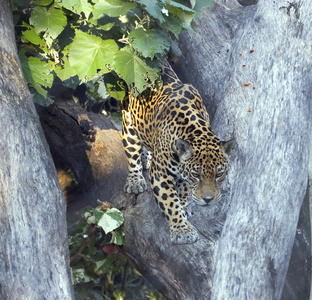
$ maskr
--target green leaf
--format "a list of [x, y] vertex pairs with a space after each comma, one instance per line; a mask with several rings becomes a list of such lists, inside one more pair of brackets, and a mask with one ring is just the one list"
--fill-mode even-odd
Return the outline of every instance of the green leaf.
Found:
[[71, 270], [71, 277], [73, 285], [75, 285], [79, 283], [84, 283], [89, 282], [93, 279], [89, 276], [88, 276], [85, 269], [80, 267], [75, 267], [77, 268], [70, 268]]
[[42, 6], [46, 6], [52, 3], [53, 0], [32, 0], [31, 3], [37, 5]]
[[170, 45], [167, 38], [156, 30], [144, 30], [143, 28], [139, 28], [131, 31], [128, 37], [133, 48], [138, 51], [141, 55], [145, 57], [149, 57], [153, 59], [156, 53], [160, 54], [164, 54], [170, 49]]
[[112, 237], [110, 243], [118, 245], [123, 245], [124, 241], [124, 233], [123, 229], [119, 227], [120, 228], [118, 228], [112, 232]]
[[26, 80], [32, 87], [36, 89], [37, 92], [46, 98], [47, 96], [47, 91], [42, 87], [51, 87], [53, 82], [53, 74], [51, 73], [54, 69], [53, 64], [49, 64], [48, 62], [41, 61], [40, 59], [35, 57], [31, 57], [27, 58], [24, 50], [19, 52], [19, 56], [21, 63], [22, 69]]
[[91, 12], [92, 12], [93, 8], [93, 7], [89, 1], [87, 0], [56, 0], [56, 2], [57, 2], [65, 8], [79, 15], [80, 14], [83, 12], [86, 18], [88, 19]]
[[130, 10], [136, 7], [137, 6], [135, 2], [126, 2], [119, 0], [99, 0], [99, 2], [95, 4], [94, 8], [93, 15], [95, 19], [99, 18], [102, 14], [105, 14], [112, 17], [117, 17], [121, 15], [125, 14]]
[[110, 71], [104, 66], [113, 64], [113, 58], [118, 50], [118, 46], [115, 41], [110, 39], [106, 40], [103, 40], [99, 37], [85, 33], [81, 31], [77, 30], [73, 41], [71, 45], [69, 45], [69, 54], [68, 54], [70, 66], [75, 69], [80, 80], [87, 81], [91, 80], [94, 76], [105, 73]]
[[105, 213], [99, 221], [98, 224], [98, 226], [102, 227], [106, 234], [112, 231], [121, 226], [124, 221], [124, 218], [122, 212], [115, 208], [111, 208]]
[[[103, 17], [96, 19], [93, 17], [88, 20], [88, 21], [90, 24], [90, 28], [94, 28], [97, 30], [102, 30], [107, 31], [111, 30], [116, 24], [117, 29], [119, 24], [119, 23], [117, 20], [117, 18], [112, 18], [108, 16], [103, 16]], [[118, 22], [111, 22], [112, 20], [116, 21]]]
[[196, 12], [188, 7], [184, 5], [174, 1], [170, 1], [170, 5], [168, 2], [167, 6], [166, 6], [169, 12], [170, 13], [177, 16], [178, 17], [185, 23], [187, 27], [190, 26], [191, 23], [194, 18]]
[[60, 81], [64, 81], [76, 75], [76, 70], [71, 67], [67, 55], [64, 55], [62, 59], [62, 64], [56, 66], [55, 68], [55, 72], [57, 76], [62, 80]]
[[34, 27], [30, 27], [32, 28], [28, 30], [22, 32], [23, 36], [30, 42], [35, 45], [40, 45], [38, 46], [43, 47], [45, 46], [45, 42], [35, 30]]
[[47, 94], [47, 91], [43, 89], [41, 90], [46, 94], [44, 97], [42, 94], [38, 93], [38, 91], [30, 86], [29, 89], [35, 103], [36, 103], [42, 106], [46, 107], [50, 105], [54, 102], [54, 100], [50, 98]]
[[170, 17], [166, 17], [165, 22], [159, 24], [160, 26], [161, 27], [170, 31], [174, 34], [177, 39], [178, 39], [180, 33], [182, 29], [182, 22], [178, 17], [171, 15]]
[[115, 77], [112, 73], [108, 73], [104, 75], [104, 80], [106, 88], [106, 92], [112, 97], [116, 99], [121, 101], [124, 99], [125, 95], [125, 91], [123, 82], [116, 76]]
[[165, 6], [165, 4], [156, 0], [138, 0], [139, 3], [145, 6], [146, 10], [150, 15], [156, 19], [161, 23], [165, 21], [164, 14], [162, 11], [162, 10]]
[[30, 24], [34, 26], [36, 32], [39, 33], [44, 32], [44, 39], [51, 45], [56, 38], [63, 30], [67, 23], [67, 18], [60, 9], [57, 9], [52, 6], [48, 10], [44, 7], [36, 6], [32, 12], [29, 20]]
[[156, 67], [151, 67], [143, 60], [139, 56], [133, 49], [127, 46], [117, 52], [117, 53], [114, 57], [114, 68], [118, 75], [125, 80], [130, 88], [134, 83], [134, 85], [138, 92], [142, 92], [146, 87], [151, 86], [147, 83], [147, 79], [153, 83], [158, 77], [159, 69]]
[[95, 218], [95, 222], [98, 223], [102, 217], [103, 217], [104, 213], [103, 211], [96, 208], [91, 210], [93, 214], [93, 215]]
[[96, 267], [95, 272], [99, 272], [100, 271], [104, 273], [108, 273], [109, 269], [114, 262], [116, 261], [116, 257], [113, 255], [108, 255], [105, 259], [97, 261], [96, 262]]
[[111, 23], [108, 23], [104, 25], [98, 25], [97, 28], [99, 30], [109, 31], [115, 24], [114, 22], [109, 22]]

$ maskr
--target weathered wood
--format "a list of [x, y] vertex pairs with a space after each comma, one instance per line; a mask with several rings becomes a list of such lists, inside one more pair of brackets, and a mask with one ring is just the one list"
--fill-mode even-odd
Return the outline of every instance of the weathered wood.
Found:
[[73, 294], [69, 270], [69, 260], [64, 197], [60, 189], [52, 159], [31, 97], [21, 72], [15, 45], [14, 31], [9, 0], [5, 0], [1, 2], [0, 17], [0, 59], [1, 63], [0, 74], [0, 206], [0, 299], [73, 299]]
[[[231, 203], [216, 254], [216, 269], [213, 281], [212, 299], [280, 299], [288, 266], [301, 204], [305, 194], [307, 184], [308, 160], [311, 141], [312, 54], [311, 49], [312, 32], [311, 23], [312, 8], [309, 1], [259, 1], [255, 6], [241, 7], [236, 1], [217, 1], [212, 11], [206, 10], [203, 16], [198, 22], [197, 35], [185, 34], [180, 44], [184, 57], [181, 67], [188, 74], [193, 74], [188, 78], [199, 90], [204, 97], [213, 120], [213, 127], [222, 139], [236, 137], [237, 148], [232, 158], [231, 167], [228, 178], [231, 191]], [[249, 82], [251, 86], [245, 86], [243, 82]]]
[[127, 175], [127, 163], [121, 141], [121, 134], [108, 119], [101, 115], [88, 112], [69, 98], [66, 98], [67, 94], [65, 98], [56, 97], [53, 105], [39, 112], [42, 126], [48, 141], [55, 164], [58, 169], [71, 169], [74, 174], [80, 188], [87, 196], [88, 202], [93, 206], [97, 205], [97, 199], [104, 201], [109, 201], [118, 190], [122, 189], [124, 183]]
[[[104, 151], [97, 158], [101, 163], [90, 163], [91, 173], [93, 168], [102, 169], [98, 174], [106, 173], [106, 178], [96, 175], [94, 186], [82, 197], [69, 205], [69, 211], [92, 203], [96, 205], [95, 199], [110, 201], [123, 210], [126, 218], [125, 228], [126, 236], [126, 243], [124, 250], [142, 273], [169, 299], [200, 299], [204, 295], [208, 297], [212, 283], [208, 281], [213, 271], [213, 264], [215, 245], [202, 237], [200, 244], [195, 244], [190, 247], [178, 247], [170, 245], [166, 230], [166, 223], [155, 203], [153, 197], [150, 193], [145, 193], [137, 197], [124, 194], [122, 190], [126, 174], [126, 161], [118, 132], [111, 132], [110, 126], [103, 116], [88, 113], [74, 103], [69, 102], [61, 103], [62, 110], [58, 106], [60, 102], [56, 101], [55, 108], [48, 108], [46, 112], [41, 112], [41, 117], [45, 131], [49, 136], [50, 146], [53, 153], [56, 145], [60, 143], [52, 144], [62, 139], [62, 135], [52, 139], [51, 129], [68, 136], [79, 128], [79, 122], [74, 121], [72, 125], [65, 130], [62, 126], [69, 120], [89, 119], [100, 124], [96, 131], [91, 130], [90, 134], [95, 142], [98, 132], [105, 136], [113, 135], [117, 137], [113, 139], [104, 138], [101, 142], [104, 149], [112, 148], [116, 154], [113, 156]], [[75, 146], [75, 140], [81, 139], [73, 135], [73, 144], [66, 142], [61, 145], [61, 149], [72, 148], [72, 154], [65, 150], [58, 161], [68, 162], [75, 158], [77, 162], [74, 166], [66, 165], [72, 167], [74, 172], [81, 156]], [[293, 266], [288, 277], [292, 278], [287, 286], [287, 295], [293, 292], [293, 271], [298, 269], [298, 257], [294, 257]], [[306, 237], [303, 231], [303, 225], [298, 227], [296, 248], [302, 252], [302, 241], [306, 243]], [[217, 219], [213, 220], [213, 211], [209, 210], [210, 216], [206, 216], [206, 220], [215, 226], [209, 228], [217, 231], [221, 229]], [[296, 276], [296, 283], [300, 283], [298, 291], [302, 294], [306, 289], [307, 278]], [[84, 137], [89, 145], [91, 155], [95, 155], [96, 151], [91, 150], [97, 143], [90, 143], [89, 133], [81, 129], [80, 135]], [[219, 235], [207, 232], [208, 228], [198, 228], [208, 237], [215, 238]], [[121, 167], [113, 171], [105, 167], [107, 163], [117, 166], [121, 163]], [[192, 222], [197, 222], [192, 215], [195, 210], [199, 213], [200, 208], [195, 206], [191, 211]], [[225, 209], [219, 207], [214, 213], [217, 215]], [[88, 172], [81, 172], [77, 176], [87, 176]], [[88, 181], [77, 177], [82, 184]], [[301, 264], [301, 272], [307, 264]], [[303, 209], [302, 214], [307, 215], [307, 210]], [[62, 113], [61, 120], [59, 114], [58, 109]], [[111, 199], [111, 192], [116, 195]], [[202, 226], [199, 221], [196, 226]], [[91, 121], [90, 128], [94, 128]], [[77, 143], [77, 147], [82, 145], [81, 143]], [[81, 113], [85, 118], [79, 117]], [[76, 115], [72, 113], [76, 110]], [[113, 181], [108, 181], [109, 177]], [[155, 228], [160, 229], [155, 232]]]
[[[294, 6], [285, 1], [276, 3], [259, 2], [255, 5], [244, 8], [234, 1], [216, 1], [214, 8], [206, 11], [202, 19], [198, 20], [198, 36], [185, 34], [180, 46], [185, 56], [181, 67], [191, 75], [194, 86], [199, 89], [205, 100], [213, 122], [213, 127], [221, 139], [236, 138], [237, 146], [231, 158], [230, 171], [223, 185], [223, 199], [214, 207], [199, 207], [191, 204], [189, 208], [190, 220], [200, 232], [200, 240], [192, 245], [171, 245], [169, 238], [167, 224], [156, 205], [151, 193], [146, 192], [136, 197], [127, 195], [121, 191], [125, 171], [124, 166], [117, 170], [114, 179], [118, 184], [113, 186], [101, 184], [104, 172], [93, 172], [97, 167], [100, 171], [109, 157], [104, 151], [96, 155], [94, 139], [90, 132], [94, 129], [93, 137], [107, 129], [105, 124], [100, 121], [103, 117], [92, 115], [77, 108], [77, 115], [71, 115], [72, 108], [65, 108], [66, 103], [56, 105], [66, 118], [72, 118], [83, 136], [82, 144], [87, 144], [88, 160], [97, 157], [89, 165], [90, 171], [84, 172], [77, 164], [71, 163], [74, 172], [77, 167], [78, 182], [85, 183], [90, 181], [78, 177], [92, 174], [92, 182], [85, 191], [87, 200], [103, 197], [113, 189], [120, 189], [110, 201], [124, 211], [126, 237], [124, 250], [143, 274], [169, 299], [280, 299], [296, 231], [297, 221], [307, 182], [307, 162], [311, 139], [311, 104], [312, 86], [310, 73], [311, 67], [311, 36], [310, 19], [311, 9], [305, 0]], [[119, 161], [125, 161], [119, 149], [111, 163], [117, 167]], [[88, 131], [79, 123], [81, 113], [88, 118]], [[108, 145], [118, 149], [122, 143], [115, 139]], [[71, 156], [80, 151], [63, 151]], [[64, 139], [62, 149], [72, 141]], [[222, 231], [222, 222], [226, 217], [225, 225]], [[245, 86], [243, 82], [250, 82], [250, 86]], [[99, 122], [97, 127], [92, 122]]]
[[[170, 243], [166, 221], [157, 207], [151, 193], [146, 192], [138, 196], [129, 196], [121, 191], [126, 178], [126, 161], [119, 133], [111, 130], [111, 124], [102, 116], [87, 112], [73, 102], [57, 100], [53, 106], [40, 113], [44, 130], [49, 136], [50, 147], [59, 164], [72, 168], [80, 184], [85, 184], [89, 181], [81, 177], [87, 177], [90, 173], [95, 175], [93, 185], [90, 189], [83, 188], [86, 195], [68, 206], [70, 210], [91, 204], [96, 205], [96, 199], [111, 202], [123, 211], [125, 215], [125, 227], [126, 239], [124, 251], [140, 271], [169, 299], [201, 299], [210, 295], [211, 291], [215, 252], [217, 244], [209, 239], [218, 239], [218, 233], [221, 229], [221, 224], [227, 204], [227, 197], [218, 205], [211, 208], [203, 208], [191, 205], [189, 211], [190, 219], [197, 227], [201, 233], [201, 238], [199, 242], [192, 245], [174, 246]], [[80, 155], [78, 147], [85, 149], [88, 144], [88, 154], [86, 159], [91, 161], [89, 172], [75, 172], [80, 169], [79, 160], [85, 166], [84, 157]], [[89, 120], [89, 130], [85, 130], [79, 120], [85, 120]], [[99, 143], [104, 150], [99, 153], [95, 150]], [[111, 165], [115, 166], [115, 170], [105, 167]], [[71, 141], [66, 140], [66, 136], [72, 136]], [[70, 126], [63, 126], [73, 121]], [[101, 141], [98, 136], [105, 136]], [[80, 137], [75, 135], [80, 131]], [[94, 172], [97, 168], [101, 172]], [[69, 163], [76, 160], [75, 164]], [[112, 134], [115, 138], [109, 138]], [[63, 150], [58, 152], [57, 148]], [[112, 193], [116, 195], [111, 198]]]
[[[210, 217], [206, 215], [204, 219], [198, 219], [197, 215], [201, 208], [195, 205], [190, 205], [189, 210], [190, 220], [198, 228], [201, 235], [198, 243], [191, 245], [174, 246], [170, 242], [168, 224], [157, 206], [152, 193], [146, 192], [138, 196], [125, 194], [122, 190], [127, 174], [127, 162], [120, 137], [120, 133], [111, 129], [111, 125], [103, 115], [97, 115], [86, 111], [74, 102], [57, 99], [52, 106], [40, 112], [40, 116], [44, 131], [48, 136], [51, 151], [57, 162], [61, 165], [71, 168], [84, 192], [84, 196], [69, 205], [69, 212], [78, 207], [90, 205], [96, 205], [96, 200], [109, 201], [124, 212], [125, 218], [125, 244], [123, 248], [125, 252], [139, 270], [169, 299], [201, 299], [204, 295], [208, 297], [211, 289], [212, 260], [214, 256], [215, 238], [214, 233], [220, 233], [223, 214], [218, 214], [226, 201], [210, 209], [206, 208]], [[92, 174], [93, 184], [86, 190], [83, 185], [88, 185], [87, 174]], [[87, 149], [85, 156], [81, 155], [78, 148]], [[88, 130], [80, 121], [88, 119]], [[81, 171], [80, 160], [82, 166], [87, 166], [86, 172]], [[100, 144], [105, 151], [96, 151]], [[106, 168], [110, 164], [115, 168]], [[79, 137], [74, 135], [80, 131]], [[71, 136], [70, 140], [65, 137]]]

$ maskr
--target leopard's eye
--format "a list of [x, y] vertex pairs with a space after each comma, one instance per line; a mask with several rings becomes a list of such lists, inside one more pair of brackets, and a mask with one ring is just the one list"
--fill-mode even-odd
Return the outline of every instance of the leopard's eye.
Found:
[[224, 171], [221, 171], [216, 174], [216, 178], [219, 178], [223, 176], [224, 175]]
[[223, 167], [219, 166], [216, 168], [216, 178], [220, 178], [220, 177], [224, 176], [225, 172], [225, 169]]
[[200, 178], [200, 173], [196, 172], [191, 172], [191, 176], [198, 179]]

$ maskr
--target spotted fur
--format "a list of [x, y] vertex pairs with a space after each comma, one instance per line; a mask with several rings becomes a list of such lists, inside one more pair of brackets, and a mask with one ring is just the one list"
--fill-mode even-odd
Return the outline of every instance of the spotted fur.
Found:
[[139, 194], [148, 188], [142, 173], [143, 168], [147, 166], [146, 160], [142, 154], [144, 148], [150, 150], [151, 182], [152, 188], [158, 205], [165, 215], [170, 225], [170, 234], [171, 242], [177, 244], [194, 243], [198, 238], [198, 232], [187, 219], [185, 208], [190, 195], [198, 205], [212, 205], [220, 199], [220, 184], [224, 180], [228, 166], [228, 160], [227, 155], [232, 151], [233, 141], [224, 142], [219, 140], [211, 129], [207, 111], [197, 90], [191, 85], [182, 83], [167, 63], [162, 69], [163, 88], [157, 92], [149, 92], [137, 97], [129, 93], [128, 107], [122, 111], [123, 117], [123, 143], [128, 160], [129, 174], [124, 188], [125, 192]]

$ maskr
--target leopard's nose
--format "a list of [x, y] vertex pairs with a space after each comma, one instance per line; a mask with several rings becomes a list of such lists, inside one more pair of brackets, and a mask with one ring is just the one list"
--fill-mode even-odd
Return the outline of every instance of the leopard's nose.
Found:
[[213, 198], [215, 197], [204, 197], [203, 199], [206, 203], [207, 204], [208, 204], [215, 199]]

